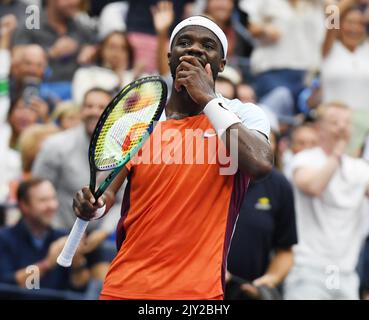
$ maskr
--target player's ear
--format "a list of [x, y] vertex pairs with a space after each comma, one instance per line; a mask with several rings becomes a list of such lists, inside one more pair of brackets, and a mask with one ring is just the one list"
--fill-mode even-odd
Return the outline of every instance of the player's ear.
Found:
[[220, 63], [219, 72], [223, 72], [226, 64], [226, 60], [224, 59], [222, 59]]
[[168, 66], [170, 64], [171, 54], [171, 52], [168, 52], [167, 54], [168, 62]]

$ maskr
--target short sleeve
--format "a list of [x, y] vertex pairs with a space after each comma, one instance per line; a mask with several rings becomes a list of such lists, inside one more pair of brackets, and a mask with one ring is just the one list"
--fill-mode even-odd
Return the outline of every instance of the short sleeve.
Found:
[[256, 130], [264, 134], [269, 140], [270, 130], [270, 123], [264, 111], [258, 106], [254, 104], [250, 103], [243, 103], [237, 99], [231, 100], [225, 99], [228, 107], [233, 112], [240, 118], [242, 122], [248, 129], [252, 130]]

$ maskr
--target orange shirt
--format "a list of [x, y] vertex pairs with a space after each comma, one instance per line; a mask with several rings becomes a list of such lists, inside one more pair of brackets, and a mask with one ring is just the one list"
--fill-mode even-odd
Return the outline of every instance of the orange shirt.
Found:
[[[203, 131], [213, 129], [206, 115], [198, 115], [179, 120], [169, 120], [159, 123], [139, 154], [126, 166], [130, 170], [122, 208], [122, 216], [117, 229], [117, 240], [119, 251], [112, 263], [105, 280], [102, 292], [103, 296], [126, 299], [215, 299], [223, 296], [226, 259], [234, 226], [249, 178], [239, 172], [234, 175], [220, 175], [221, 162], [217, 157], [218, 150], [224, 149], [224, 145], [216, 135], [204, 136]], [[200, 129], [197, 141], [204, 142], [204, 148], [196, 145], [196, 137], [186, 135], [187, 129]], [[159, 160], [168, 160], [172, 159], [183, 163], [165, 163]], [[202, 152], [204, 157], [204, 163], [189, 164], [190, 161], [195, 162], [202, 158]], [[146, 153], [156, 147], [160, 146], [159, 151]], [[167, 139], [173, 132], [178, 133], [171, 139]], [[145, 163], [138, 163], [136, 159], [141, 159]]]

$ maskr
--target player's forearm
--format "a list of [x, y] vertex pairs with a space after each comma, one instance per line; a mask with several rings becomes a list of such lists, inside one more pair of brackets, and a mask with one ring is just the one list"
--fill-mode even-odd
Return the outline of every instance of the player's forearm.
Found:
[[288, 274], [293, 265], [293, 254], [292, 249], [279, 249], [275, 254], [270, 263], [267, 271], [265, 275], [272, 279], [273, 288], [274, 287], [278, 286], [284, 279]]
[[294, 179], [297, 186], [304, 192], [312, 196], [320, 197], [326, 189], [328, 185], [339, 166], [339, 158], [335, 156], [331, 155], [328, 159], [324, 166], [320, 168], [310, 172], [301, 170], [300, 173], [300, 177], [295, 177]]
[[240, 122], [229, 127], [226, 131], [227, 138], [227, 143], [226, 143], [228, 152], [234, 157], [235, 150], [232, 150], [233, 146], [237, 146], [238, 168], [243, 172], [251, 175], [252, 179], [260, 179], [267, 175], [273, 169], [273, 157], [270, 145], [267, 141], [266, 136], [265, 138], [260, 134], [246, 128]]

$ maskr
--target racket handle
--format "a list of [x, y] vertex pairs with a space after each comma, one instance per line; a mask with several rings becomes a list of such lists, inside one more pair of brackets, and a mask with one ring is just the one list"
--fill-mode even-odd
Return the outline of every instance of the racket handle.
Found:
[[60, 266], [65, 267], [70, 267], [72, 263], [73, 258], [81, 240], [83, 236], [88, 225], [89, 221], [86, 221], [79, 218], [77, 218], [70, 233], [62, 251], [58, 257], [57, 262]]

